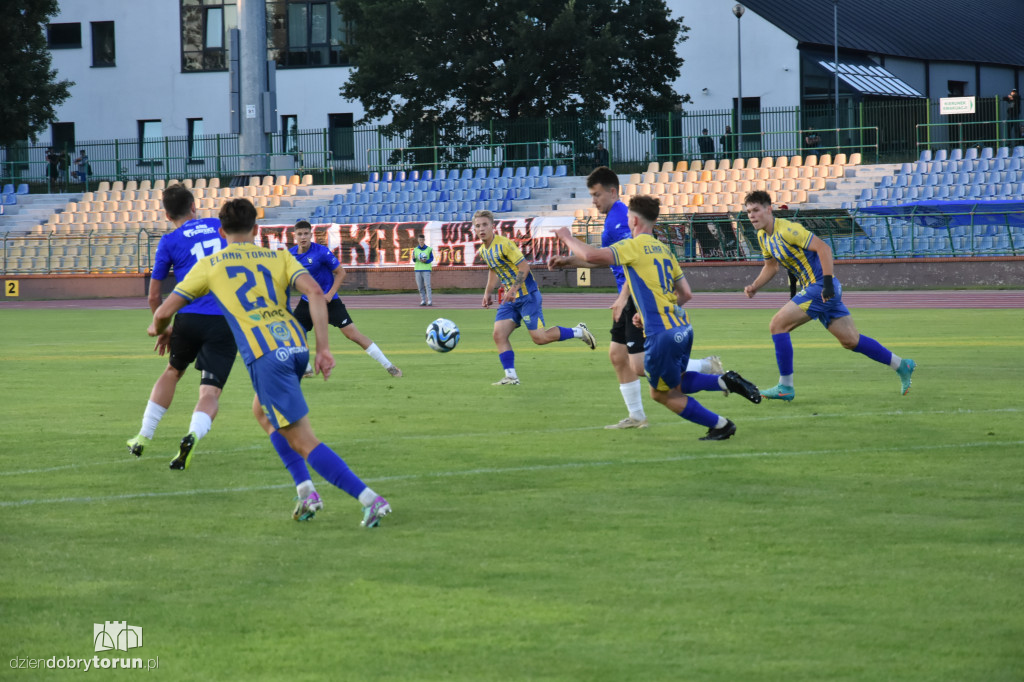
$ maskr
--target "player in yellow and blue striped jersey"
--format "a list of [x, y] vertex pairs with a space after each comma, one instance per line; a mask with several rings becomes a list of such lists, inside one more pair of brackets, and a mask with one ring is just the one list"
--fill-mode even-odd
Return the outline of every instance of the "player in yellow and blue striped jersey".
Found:
[[773, 278], [781, 266], [798, 279], [801, 289], [773, 316], [770, 325], [780, 376], [778, 385], [763, 392], [765, 398], [789, 401], [794, 399], [792, 330], [816, 318], [845, 348], [862, 354], [893, 369], [900, 377], [902, 395], [909, 391], [916, 364], [913, 360], [900, 358], [875, 340], [858, 332], [849, 311], [842, 300], [842, 286], [833, 273], [833, 255], [829, 245], [797, 223], [773, 216], [770, 195], [759, 190], [748, 193], [744, 202], [748, 217], [755, 229], [765, 264], [755, 281], [744, 288], [745, 295], [752, 297]]
[[515, 367], [514, 354], [509, 339], [512, 332], [524, 322], [534, 343], [538, 345], [578, 338], [591, 348], [595, 348], [594, 336], [583, 322], [571, 328], [557, 326], [546, 329], [542, 306], [542, 297], [527, 261], [513, 240], [496, 233], [493, 214], [487, 210], [479, 210], [474, 214], [472, 223], [477, 238], [483, 242], [479, 254], [490, 269], [481, 305], [486, 309], [492, 305], [492, 293], [499, 282], [503, 287], [493, 329], [493, 337], [499, 352], [499, 358], [506, 375], [492, 385], [516, 385], [520, 383]]
[[640, 195], [630, 199], [628, 217], [632, 238], [620, 241], [606, 248], [593, 247], [574, 238], [568, 228], [559, 228], [555, 234], [577, 256], [592, 264], [603, 265], [619, 265], [623, 267], [637, 312], [634, 321], [644, 329], [645, 366], [652, 398], [682, 418], [707, 427], [709, 432], [700, 440], [724, 440], [735, 434], [736, 426], [732, 421], [706, 409], [695, 399], [687, 395], [701, 391], [737, 392], [756, 404], [761, 400], [757, 387], [733, 371], [720, 375], [686, 371], [693, 342], [693, 331], [682, 305], [692, 297], [692, 292], [671, 249], [653, 236], [653, 228], [661, 208], [656, 198]]
[[[288, 310], [289, 290], [292, 286], [308, 298], [316, 341], [315, 370], [328, 378], [335, 364], [329, 348], [327, 306], [320, 286], [289, 252], [272, 250], [254, 244], [256, 211], [251, 202], [241, 198], [226, 202], [220, 210], [220, 233], [228, 243], [224, 249], [199, 261], [156, 312], [147, 333], [156, 337], [166, 328], [175, 312], [189, 302], [207, 293], [213, 294], [231, 328], [265, 416], [274, 428], [271, 439], [297, 484], [301, 478], [310, 479], [305, 461], [327, 480], [357, 499], [364, 506], [363, 526], [374, 527], [391, 509], [387, 501], [363, 483], [334, 451], [316, 438], [309, 420], [308, 409], [299, 384], [310, 356], [304, 331]], [[316, 491], [300, 501], [293, 516], [298, 521], [308, 519], [323, 506]]]

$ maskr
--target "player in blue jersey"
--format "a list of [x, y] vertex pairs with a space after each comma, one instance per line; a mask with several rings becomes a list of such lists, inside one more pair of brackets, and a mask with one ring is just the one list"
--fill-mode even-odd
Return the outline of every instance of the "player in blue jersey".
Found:
[[789, 401], [794, 399], [792, 330], [815, 318], [846, 348], [862, 354], [893, 369], [900, 377], [902, 394], [909, 392], [916, 363], [910, 359], [902, 359], [873, 339], [858, 332], [849, 311], [842, 301], [842, 286], [833, 274], [833, 255], [829, 245], [797, 223], [773, 216], [769, 193], [755, 190], [747, 195], [744, 202], [748, 217], [755, 229], [764, 260], [763, 268], [754, 282], [744, 288], [745, 295], [752, 297], [775, 276], [781, 266], [798, 279], [802, 289], [773, 316], [770, 325], [780, 376], [778, 385], [763, 392], [764, 397]]
[[[392, 510], [388, 502], [363, 483], [333, 450], [318, 440], [313, 431], [299, 381], [310, 358], [305, 332], [288, 310], [288, 293], [291, 286], [307, 296], [316, 339], [315, 370], [328, 378], [335, 364], [329, 348], [327, 310], [321, 287], [291, 254], [254, 245], [257, 211], [249, 200], [241, 198], [226, 202], [220, 210], [221, 232], [229, 244], [222, 251], [200, 261], [155, 313], [148, 331], [151, 337], [161, 334], [178, 308], [211, 292], [224, 312], [265, 415], [279, 437], [274, 448], [286, 448], [286, 465], [294, 479], [309, 478], [306, 462], [327, 481], [344, 490], [363, 505], [363, 526], [373, 527]], [[299, 502], [294, 518], [309, 517], [323, 505], [316, 493]]]
[[492, 294], [500, 282], [503, 288], [495, 318], [493, 334], [505, 376], [493, 385], [518, 385], [520, 381], [516, 373], [514, 355], [509, 339], [512, 332], [524, 322], [534, 343], [540, 345], [577, 338], [594, 350], [595, 344], [593, 335], [582, 322], [572, 328], [558, 326], [546, 328], [542, 306], [542, 297], [527, 261], [513, 240], [496, 233], [493, 212], [479, 209], [473, 216], [472, 224], [477, 238], [483, 242], [479, 254], [489, 268], [488, 276], [481, 305], [486, 309], [493, 304]]
[[[173, 327], [158, 338], [155, 348], [161, 356], [169, 351], [169, 364], [153, 386], [139, 433], [126, 443], [131, 453], [140, 457], [153, 437], [157, 426], [171, 404], [178, 382], [191, 362], [201, 373], [199, 396], [187, 434], [181, 439], [178, 453], [170, 463], [170, 469], [183, 470], [190, 464], [195, 444], [209, 432], [219, 407], [219, 397], [231, 371], [237, 352], [232, 334], [215, 299], [211, 296], [205, 296], [182, 308], [175, 319]], [[220, 224], [216, 218], [198, 219], [193, 194], [186, 188], [175, 183], [163, 191], [162, 200], [167, 218], [177, 229], [162, 236], [158, 244], [149, 286], [148, 299], [151, 310], [155, 312], [162, 302], [161, 285], [171, 271], [178, 282], [182, 281], [198, 260], [221, 250], [227, 244], [218, 232]]]
[[[611, 307], [612, 313], [611, 341], [609, 345], [609, 357], [619, 382], [619, 389], [628, 411], [628, 416], [617, 423], [604, 427], [609, 429], [647, 428], [648, 424], [642, 401], [642, 378], [644, 374], [644, 333], [633, 322], [636, 309], [629, 294], [629, 289], [621, 266], [612, 264], [611, 268], [620, 294]], [[607, 167], [599, 167], [589, 174], [586, 181], [593, 205], [606, 216], [601, 237], [601, 247], [608, 247], [622, 240], [632, 238], [627, 222], [628, 207], [619, 199], [619, 179], [616, 173]], [[716, 356], [689, 361], [686, 371], [723, 374], [721, 360]], [[552, 256], [548, 263], [549, 267], [589, 267], [587, 263], [577, 256]]]
[[[402, 371], [389, 360], [374, 342], [357, 328], [349, 315], [345, 305], [337, 293], [345, 277], [345, 270], [330, 249], [312, 240], [312, 228], [309, 222], [303, 220], [296, 223], [292, 231], [296, 244], [289, 251], [306, 269], [320, 286], [327, 305], [329, 324], [340, 329], [346, 338], [360, 346], [367, 354], [378, 362], [392, 377], [402, 377]], [[293, 313], [295, 317], [308, 333], [312, 328], [312, 320], [310, 316], [307, 296], [303, 295]]]
[[709, 428], [702, 440], [724, 440], [735, 434], [736, 426], [732, 421], [711, 412], [687, 394], [703, 391], [735, 392], [757, 404], [761, 399], [758, 388], [733, 371], [720, 375], [686, 371], [693, 340], [692, 328], [682, 305], [692, 297], [692, 292], [670, 248], [653, 237], [653, 228], [660, 211], [659, 200], [649, 196], [635, 196], [630, 201], [627, 220], [633, 236], [607, 247], [597, 248], [575, 239], [568, 228], [559, 228], [555, 234], [575, 254], [589, 263], [599, 265], [618, 265], [623, 267], [637, 313], [634, 320], [645, 331], [645, 366], [652, 398], [682, 418]]

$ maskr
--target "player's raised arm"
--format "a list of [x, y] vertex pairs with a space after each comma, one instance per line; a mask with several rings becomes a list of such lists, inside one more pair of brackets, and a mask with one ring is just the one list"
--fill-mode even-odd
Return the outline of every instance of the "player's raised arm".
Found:
[[327, 305], [320, 287], [308, 273], [303, 273], [295, 281], [294, 287], [307, 297], [310, 315], [312, 319], [316, 345], [314, 367], [316, 372], [323, 374], [325, 380], [329, 377], [334, 366], [335, 362], [329, 348]]

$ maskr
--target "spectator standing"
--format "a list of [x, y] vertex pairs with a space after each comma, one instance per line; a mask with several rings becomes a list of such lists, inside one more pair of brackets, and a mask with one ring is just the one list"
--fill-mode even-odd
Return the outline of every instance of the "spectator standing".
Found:
[[602, 143], [598, 142], [594, 151], [593, 166], [595, 168], [609, 165], [610, 161], [609, 153]]
[[89, 170], [89, 161], [86, 150], [82, 149], [79, 156], [75, 159], [76, 175], [79, 182], [83, 184], [86, 183]]
[[727, 125], [723, 134], [720, 138], [720, 143], [725, 157], [732, 159], [736, 158], [736, 138], [731, 129], [731, 126]]
[[713, 139], [708, 135], [708, 131], [705, 127], [697, 140], [697, 143], [703, 160], [710, 160], [714, 158], [715, 147]]

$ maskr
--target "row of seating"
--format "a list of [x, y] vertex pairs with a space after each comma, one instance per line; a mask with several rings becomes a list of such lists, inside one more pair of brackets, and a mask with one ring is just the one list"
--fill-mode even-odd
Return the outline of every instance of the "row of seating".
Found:
[[871, 205], [896, 205], [902, 203], [927, 200], [943, 200], [954, 201], [963, 199], [980, 200], [1024, 200], [1024, 182], [1013, 183], [989, 183], [946, 185], [928, 185], [909, 187], [880, 187], [862, 190], [856, 203], [857, 207], [863, 207]]
[[5, 184], [0, 192], [3, 195], [23, 195], [29, 193], [29, 189], [28, 184], [22, 183], [17, 185], [17, 187], [13, 184]]
[[924, 162], [952, 160], [975, 159], [994, 159], [1016, 157], [1024, 157], [1024, 146], [1016, 146], [1012, 148], [1005, 146], [994, 148], [988, 147], [979, 149], [975, 147], [970, 147], [965, 150], [960, 148], [955, 148], [951, 150], [941, 149], [935, 150], [925, 149], [920, 153], [919, 160]]
[[699, 171], [734, 170], [796, 166], [837, 165], [842, 166], [862, 164], [862, 155], [858, 152], [848, 156], [844, 153], [839, 153], [833, 158], [831, 154], [814, 155], [786, 155], [728, 159], [729, 158], [670, 162], [651, 162], [646, 171], [650, 173]]
[[527, 167], [523, 166], [515, 167], [508, 166], [501, 168], [496, 166], [447, 170], [442, 168], [436, 171], [430, 169], [422, 171], [414, 170], [406, 172], [401, 170], [396, 171], [370, 172], [368, 178], [368, 183], [387, 182], [446, 180], [461, 180], [539, 177], [558, 177], [567, 176], [567, 167], [563, 165], [554, 166], [546, 165]]
[[526, 178], [442, 179], [428, 179], [380, 182], [355, 183], [347, 195], [340, 194], [335, 197], [354, 196], [366, 192], [398, 192], [435, 191], [461, 189], [486, 189], [497, 188], [501, 189], [527, 187], [532, 188], [546, 188], [551, 185], [548, 177], [528, 177]]
[[[189, 189], [205, 189], [210, 188], [217, 189], [221, 187], [220, 177], [211, 178], [159, 179], [153, 180], [103, 181], [98, 184], [97, 191], [103, 192], [116, 191], [154, 190], [161, 191], [172, 184], [180, 184]], [[288, 185], [299, 186], [313, 185], [313, 177], [309, 174], [303, 175], [253, 176], [249, 178], [248, 185], [257, 187], [266, 186], [284, 186]]]

